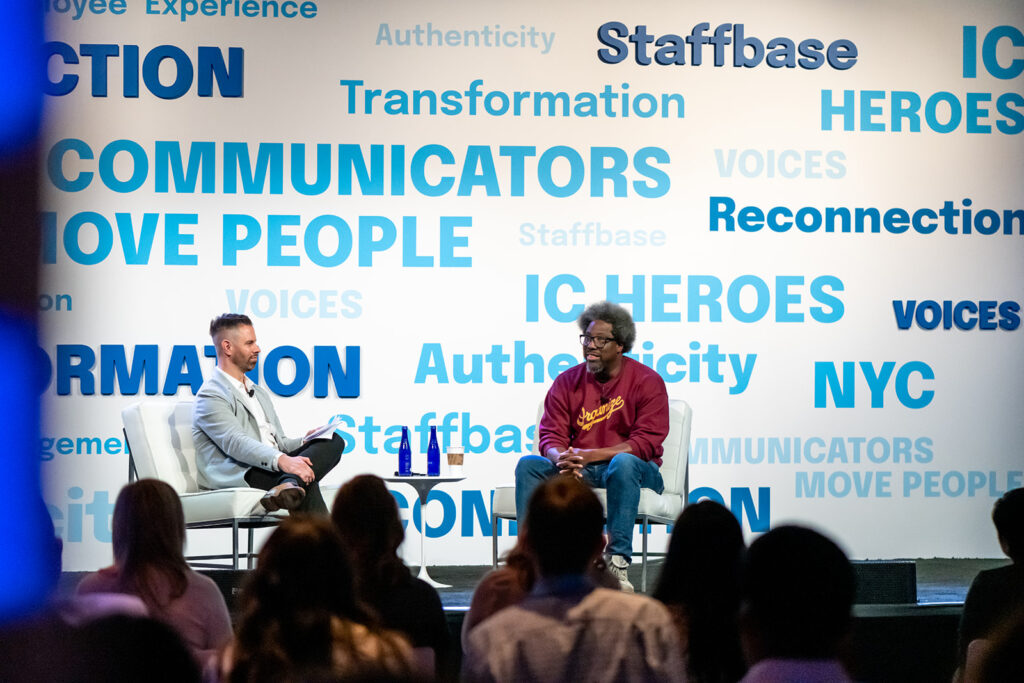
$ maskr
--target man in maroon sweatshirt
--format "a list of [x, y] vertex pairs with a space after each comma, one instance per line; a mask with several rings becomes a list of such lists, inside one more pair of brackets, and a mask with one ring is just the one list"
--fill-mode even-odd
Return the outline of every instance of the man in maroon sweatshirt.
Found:
[[627, 310], [605, 300], [588, 306], [578, 319], [584, 362], [557, 376], [545, 399], [544, 412], [536, 439], [540, 455], [523, 456], [516, 467], [516, 501], [518, 518], [523, 521], [530, 495], [538, 483], [551, 476], [576, 476], [593, 487], [606, 488], [608, 544], [605, 550], [609, 568], [624, 590], [633, 591], [626, 572], [632, 557], [632, 537], [642, 487], [661, 493], [665, 487], [660, 473], [662, 446], [669, 429], [668, 397], [664, 381], [655, 371], [622, 354], [630, 352], [636, 337], [635, 325]]

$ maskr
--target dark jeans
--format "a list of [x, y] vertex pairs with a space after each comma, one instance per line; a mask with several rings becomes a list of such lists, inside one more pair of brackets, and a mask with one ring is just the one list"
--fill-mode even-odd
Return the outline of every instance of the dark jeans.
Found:
[[305, 512], [327, 515], [328, 510], [319, 488], [319, 481], [339, 463], [345, 444], [344, 440], [335, 433], [330, 440], [317, 440], [309, 442], [287, 455], [308, 457], [311, 462], [315, 478], [310, 484], [306, 485], [295, 475], [283, 472], [274, 472], [254, 467], [250, 468], [245, 475], [245, 480], [251, 487], [268, 490], [282, 483], [289, 481], [303, 487], [307, 492], [298, 510]]
[[[619, 453], [608, 461], [592, 463], [583, 468], [582, 480], [593, 488], [606, 488], [606, 525], [608, 533], [607, 555], [620, 555], [631, 562], [633, 532], [639, 505], [641, 488], [649, 488], [660, 494], [664, 489], [663, 480], [657, 465], [628, 453]], [[560, 475], [557, 467], [546, 458], [538, 455], [529, 455], [520, 459], [515, 470], [517, 519], [522, 525], [530, 496], [536, 487], [547, 478]]]

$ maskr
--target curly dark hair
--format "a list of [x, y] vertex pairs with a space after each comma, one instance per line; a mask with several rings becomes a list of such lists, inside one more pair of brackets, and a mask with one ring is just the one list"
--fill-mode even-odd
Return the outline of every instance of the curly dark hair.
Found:
[[623, 352], [627, 353], [631, 350], [636, 339], [636, 329], [631, 314], [623, 307], [608, 301], [600, 301], [587, 306], [578, 319], [578, 324], [582, 332], [586, 332], [590, 324], [596, 320], [607, 322], [612, 326], [612, 334], [616, 342], [623, 347]]

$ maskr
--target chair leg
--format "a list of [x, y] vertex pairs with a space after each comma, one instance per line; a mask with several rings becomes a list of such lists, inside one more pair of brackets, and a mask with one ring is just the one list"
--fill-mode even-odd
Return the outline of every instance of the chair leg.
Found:
[[492, 537], [492, 569], [496, 569], [497, 565], [498, 549], [497, 551], [498, 542], [497, 538], [498, 532], [498, 526], [499, 520], [493, 513], [491, 517], [492, 527], [491, 533]]
[[128, 455], [128, 483], [135, 483], [139, 478], [137, 469], [131, 450], [131, 446], [128, 440], [126, 429], [122, 429]]
[[247, 565], [247, 569], [253, 569], [254, 563], [254, 527], [250, 526], [248, 530], [248, 542]]
[[232, 569], [237, 570], [239, 562], [239, 549], [238, 534], [239, 528], [237, 519], [232, 520]]
[[641, 592], [646, 594], [647, 582], [648, 541], [648, 521], [646, 517], [642, 519], [643, 530], [642, 528], [642, 559], [641, 582]]

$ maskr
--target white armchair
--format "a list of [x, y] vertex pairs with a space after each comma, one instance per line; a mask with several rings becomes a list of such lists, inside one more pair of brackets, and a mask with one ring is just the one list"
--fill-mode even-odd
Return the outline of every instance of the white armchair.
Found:
[[285, 513], [267, 514], [259, 502], [265, 493], [262, 489], [240, 487], [208, 491], [198, 489], [195, 453], [192, 435], [192, 402], [146, 401], [132, 404], [122, 409], [122, 420], [129, 449], [129, 482], [139, 478], [152, 478], [161, 480], [172, 486], [180, 495], [187, 529], [231, 528], [232, 532], [232, 552], [228, 554], [192, 556], [185, 557], [191, 565], [199, 567], [226, 568], [226, 564], [209, 562], [213, 560], [231, 560], [231, 568], [238, 569], [240, 555], [238, 534], [240, 529], [248, 530], [248, 545], [244, 556], [250, 569], [254, 558], [254, 529], [276, 525]]
[[[662, 465], [660, 469], [664, 483], [664, 491], [660, 495], [649, 489], [642, 489], [636, 522], [642, 524], [641, 575], [641, 591], [647, 591], [648, 527], [651, 523], [673, 524], [687, 502], [688, 492], [688, 461], [692, 410], [686, 402], [681, 400], [669, 400], [669, 433], [663, 445]], [[504, 485], [495, 487], [492, 508], [492, 566], [497, 566], [497, 519], [516, 520], [515, 485]], [[605, 489], [594, 489], [605, 509], [607, 505]], [[538, 425], [543, 412], [543, 403], [536, 412]]]

